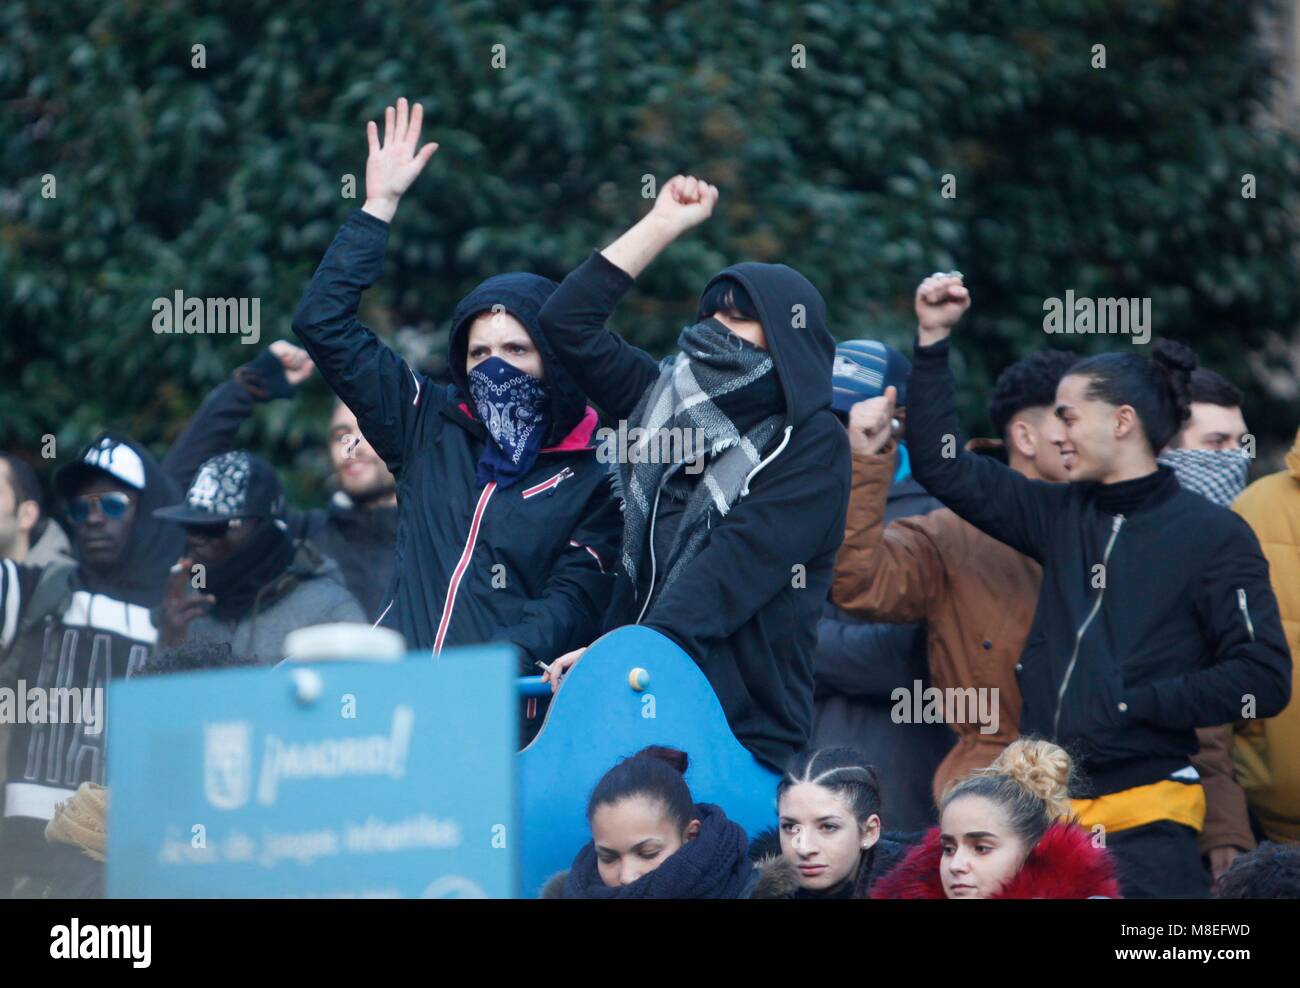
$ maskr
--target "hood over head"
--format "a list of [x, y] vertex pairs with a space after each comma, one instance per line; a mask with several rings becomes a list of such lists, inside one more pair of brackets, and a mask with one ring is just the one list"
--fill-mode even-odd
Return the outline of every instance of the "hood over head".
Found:
[[583, 418], [586, 411], [586, 398], [555, 355], [541, 328], [538, 316], [543, 305], [559, 285], [541, 276], [525, 272], [512, 272], [494, 276], [482, 282], [459, 302], [454, 312], [449, 342], [450, 373], [461, 398], [471, 410], [475, 406], [469, 390], [466, 366], [469, 327], [478, 315], [492, 312], [497, 304], [521, 322], [537, 348], [545, 369], [550, 425], [544, 446], [557, 445]]
[[[836, 346], [828, 328], [825, 302], [816, 287], [800, 273], [787, 265], [743, 262], [724, 269], [710, 280], [702, 297], [714, 283], [725, 278], [733, 279], [744, 287], [758, 310], [771, 356], [786, 399], [786, 425], [798, 426], [819, 410], [830, 408], [832, 400], [832, 368]], [[698, 313], [696, 318], [705, 319], [713, 313]]]
[[184, 545], [184, 532], [176, 523], [154, 517], [155, 510], [174, 504], [181, 499], [181, 492], [146, 448], [135, 441], [107, 432], [91, 443], [74, 461], [60, 470], [55, 479], [55, 488], [60, 497], [66, 500], [91, 476], [101, 473], [139, 492], [139, 500], [131, 532], [124, 553], [111, 573], [93, 574], [84, 567], [79, 567], [79, 578], [88, 590], [147, 607], [155, 606], [161, 601], [169, 569], [181, 556]]

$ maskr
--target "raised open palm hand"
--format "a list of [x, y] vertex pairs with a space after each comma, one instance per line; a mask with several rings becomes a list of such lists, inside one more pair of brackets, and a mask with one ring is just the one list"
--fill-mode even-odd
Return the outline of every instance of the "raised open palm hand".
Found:
[[369, 150], [366, 169], [366, 211], [390, 221], [399, 200], [438, 149], [438, 143], [428, 143], [417, 149], [423, 120], [423, 107], [418, 102], [411, 108], [405, 98], [399, 98], [396, 107], [388, 106], [385, 111], [384, 139], [381, 146], [376, 122], [367, 122]]

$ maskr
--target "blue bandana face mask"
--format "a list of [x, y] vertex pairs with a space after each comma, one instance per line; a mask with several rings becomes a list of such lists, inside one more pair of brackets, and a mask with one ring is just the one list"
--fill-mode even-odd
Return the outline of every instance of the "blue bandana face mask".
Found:
[[468, 387], [479, 418], [491, 436], [477, 465], [476, 480], [481, 487], [494, 480], [500, 488], [507, 488], [527, 474], [532, 468], [549, 428], [546, 385], [540, 380], [497, 357], [490, 357], [473, 368], [468, 375]]

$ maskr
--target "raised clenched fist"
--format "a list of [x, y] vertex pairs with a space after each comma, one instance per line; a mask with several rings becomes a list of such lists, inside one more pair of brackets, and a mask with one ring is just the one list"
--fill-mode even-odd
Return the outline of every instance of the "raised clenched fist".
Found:
[[949, 335], [952, 328], [970, 306], [971, 299], [960, 272], [937, 272], [924, 280], [917, 288], [915, 298], [915, 309], [918, 320], [918, 334], [921, 345], [926, 345], [940, 341]]
[[676, 175], [660, 188], [651, 214], [673, 225], [679, 234], [701, 223], [711, 215], [719, 196], [717, 187], [693, 176]]

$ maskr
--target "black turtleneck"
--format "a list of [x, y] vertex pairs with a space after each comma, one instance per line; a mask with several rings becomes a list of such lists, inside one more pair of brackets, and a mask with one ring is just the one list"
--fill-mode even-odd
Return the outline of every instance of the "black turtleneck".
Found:
[[1137, 478], [1115, 483], [1098, 485], [1096, 496], [1097, 507], [1110, 514], [1123, 514], [1128, 515], [1141, 508], [1150, 497], [1165, 481], [1164, 475], [1168, 468], [1159, 468], [1151, 473]]

